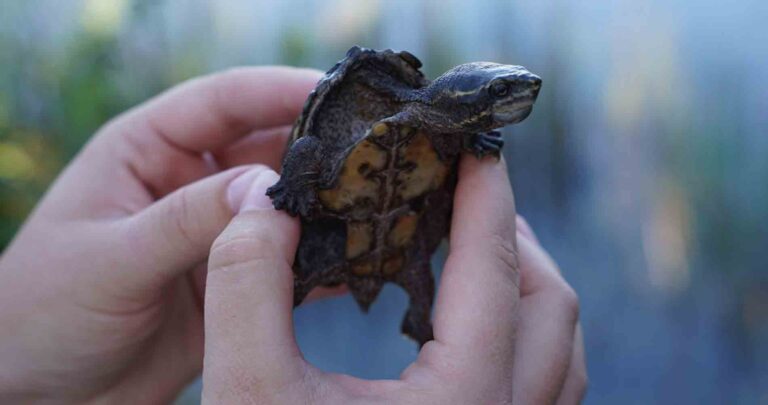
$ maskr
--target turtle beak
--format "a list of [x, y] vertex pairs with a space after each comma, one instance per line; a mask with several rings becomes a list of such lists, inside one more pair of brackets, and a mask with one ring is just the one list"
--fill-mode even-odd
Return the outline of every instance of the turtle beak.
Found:
[[512, 93], [514, 94], [515, 98], [526, 99], [530, 99], [531, 105], [535, 101], [541, 88], [542, 81], [540, 77], [527, 71], [526, 71], [514, 76], [512, 81], [513, 85]]
[[525, 69], [521, 69], [506, 79], [511, 83], [511, 89], [510, 96], [508, 97], [494, 109], [493, 117], [496, 122], [502, 125], [514, 124], [520, 122], [529, 116], [532, 110], [532, 107], [538, 96], [542, 82], [541, 78]]

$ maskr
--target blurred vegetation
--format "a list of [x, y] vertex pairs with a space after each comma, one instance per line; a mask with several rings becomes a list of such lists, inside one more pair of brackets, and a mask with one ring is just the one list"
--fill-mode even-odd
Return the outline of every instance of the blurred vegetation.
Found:
[[[73, 27], [66, 40], [54, 40], [54, 43], [38, 42], [31, 31], [25, 36], [7, 29], [0, 31], [0, 132], [0, 251], [9, 242], [20, 225], [57, 174], [103, 123], [121, 112], [172, 84], [170, 78], [160, 74], [143, 83], [140, 92], [125, 91], [120, 87], [119, 48], [116, 26], [102, 26], [110, 21], [110, 16], [92, 16], [88, 7], [94, 8], [95, 1], [83, 8], [82, 25]], [[17, 6], [14, 13], [3, 17], [17, 19], [11, 27], [21, 27], [28, 17], [31, 21], [36, 8]], [[140, 22], [146, 10], [145, 2], [136, 1], [128, 12], [129, 21]], [[181, 75], [190, 77], [200, 73], [199, 69], [189, 69], [189, 73]], [[63, 49], [51, 50], [52, 45]], [[101, 18], [107, 21], [94, 21]]]

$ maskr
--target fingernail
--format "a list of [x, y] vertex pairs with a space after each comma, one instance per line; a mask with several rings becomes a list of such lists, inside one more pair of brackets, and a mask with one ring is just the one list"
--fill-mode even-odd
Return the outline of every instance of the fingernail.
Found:
[[261, 172], [256, 178], [251, 185], [240, 204], [238, 212], [240, 213], [248, 211], [259, 210], [273, 209], [273, 205], [270, 197], [266, 195], [267, 189], [279, 181], [279, 175], [271, 169], [265, 168]]
[[232, 211], [232, 212], [237, 213], [241, 204], [244, 199], [246, 194], [256, 178], [266, 169], [262, 166], [257, 166], [244, 172], [234, 179], [229, 185], [227, 191], [227, 200]]

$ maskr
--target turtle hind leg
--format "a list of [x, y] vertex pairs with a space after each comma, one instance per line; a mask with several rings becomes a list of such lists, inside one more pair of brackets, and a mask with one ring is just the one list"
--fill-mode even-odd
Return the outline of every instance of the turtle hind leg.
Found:
[[399, 285], [408, 293], [410, 301], [408, 309], [403, 319], [401, 326], [401, 332], [418, 343], [421, 348], [428, 341], [433, 340], [433, 333], [432, 324], [430, 319], [432, 306], [434, 295], [434, 280], [429, 263], [419, 263], [405, 268], [397, 275], [393, 281]]

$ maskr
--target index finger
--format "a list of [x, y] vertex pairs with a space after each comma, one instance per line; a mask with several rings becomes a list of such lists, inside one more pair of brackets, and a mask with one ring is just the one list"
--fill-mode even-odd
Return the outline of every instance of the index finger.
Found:
[[502, 378], [512, 361], [519, 294], [519, 281], [515, 236], [515, 212], [514, 199], [504, 163], [486, 159], [479, 161], [473, 157], [465, 156], [461, 162], [450, 237], [450, 251], [441, 279], [434, 317], [434, 338], [446, 350], [450, 351], [450, 358], [459, 359], [462, 368], [486, 370], [481, 375], [488, 375], [488, 367], [500, 371], [497, 375]]
[[164, 93], [142, 106], [126, 114], [122, 120], [131, 125], [137, 124], [150, 130], [143, 136], [159, 137], [174, 145], [187, 151], [202, 152], [218, 148], [229, 143], [252, 130], [289, 124], [297, 117], [309, 92], [316, 84], [321, 75], [317, 70], [279, 66], [236, 68], [191, 80]]
[[248, 393], [264, 394], [299, 381], [305, 366], [294, 338], [292, 318], [292, 301], [293, 278], [291, 267], [299, 239], [299, 222], [284, 212], [275, 210], [266, 194], [267, 187], [275, 183], [278, 177], [274, 172], [262, 170], [243, 197], [236, 197], [234, 192], [229, 195], [230, 203], [239, 207], [240, 211], [216, 240], [211, 248], [205, 295], [205, 343], [204, 376], [207, 393], [225, 397], [237, 391], [233, 387]]
[[[247, 67], [233, 69], [191, 80], [173, 88], [124, 114], [106, 126], [88, 149], [93, 153], [85, 153], [81, 160], [85, 162], [90, 176], [95, 172], [104, 174], [104, 183], [115, 184], [115, 173], [123, 172], [123, 184], [132, 184], [134, 176], [155, 200], [185, 185], [209, 175], [219, 169], [216, 161], [204, 158], [204, 152], [222, 150], [256, 130], [284, 125], [293, 121], [298, 115], [306, 97], [321, 75], [319, 71], [286, 67]], [[271, 161], [283, 152], [277, 150], [263, 152], [261, 157], [269, 157]], [[123, 167], [121, 172], [114, 169], [116, 163]], [[256, 159], [247, 163], [264, 163]]]

